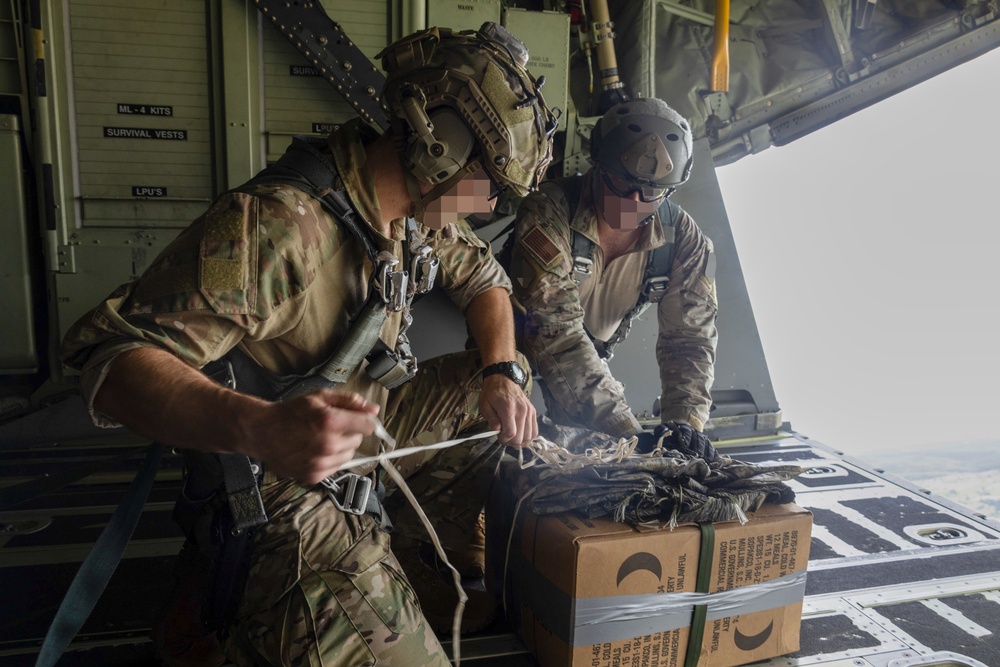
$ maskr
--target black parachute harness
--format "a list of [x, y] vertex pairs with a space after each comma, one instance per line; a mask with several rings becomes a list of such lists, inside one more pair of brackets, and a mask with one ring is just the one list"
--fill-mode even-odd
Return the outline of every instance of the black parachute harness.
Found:
[[[269, 373], [236, 349], [203, 370], [234, 390], [272, 400], [286, 400], [346, 382], [365, 359], [367, 374], [390, 390], [415, 376], [418, 366], [405, 333], [413, 320], [408, 310], [415, 296], [431, 291], [440, 264], [411, 218], [407, 222], [407, 239], [404, 245], [404, 263], [387, 251], [379, 252], [366, 227], [358, 221], [344, 191], [336, 188], [337, 170], [323, 150], [326, 140], [312, 137], [295, 137], [286, 154], [236, 191], [251, 192], [258, 185], [290, 185], [314, 197], [332, 217], [342, 223], [368, 256], [374, 267], [368, 299], [328, 359], [302, 375], [279, 376]], [[218, 547], [214, 584], [207, 605], [206, 620], [212, 627], [223, 628], [234, 615], [240, 598], [239, 591], [249, 567], [249, 543], [254, 530], [268, 521], [259, 490], [264, 471], [260, 463], [240, 454], [207, 455], [191, 452], [185, 455], [194, 461], [207, 456], [217, 456], [221, 466], [226, 503], [212, 520], [211, 542]], [[345, 514], [372, 516], [383, 530], [392, 531], [391, 521], [383, 505], [385, 486], [376, 475], [343, 471], [337, 476], [324, 479], [321, 483], [332, 503]], [[189, 499], [216, 495], [218, 476], [201, 481], [193, 464], [174, 515], [180, 518], [199, 509], [187, 507]], [[404, 311], [395, 349], [389, 348], [380, 338], [380, 329], [390, 314]]]
[[[668, 291], [672, 264], [674, 257], [676, 223], [684, 210], [665, 196], [654, 214], [659, 219], [665, 240], [664, 244], [652, 250], [644, 270], [643, 281], [637, 301], [625, 315], [616, 330], [607, 341], [600, 340], [584, 327], [600, 358], [608, 361], [613, 357], [614, 349], [629, 335], [634, 320], [652, 304], [658, 304]], [[573, 264], [573, 280], [579, 286], [592, 276], [593, 257], [595, 242], [571, 226], [571, 245]], [[565, 193], [569, 206], [569, 221], [573, 222], [579, 205], [585, 176], [571, 176], [552, 181]], [[513, 221], [497, 234], [494, 240], [505, 234], [509, 234], [503, 246], [495, 256], [508, 273], [511, 267], [514, 238], [513, 231]]]
[[[357, 220], [344, 192], [334, 188], [336, 169], [324, 153], [325, 139], [295, 136], [288, 153], [245, 185], [267, 183], [291, 185], [315, 197], [334, 218], [343, 223], [376, 267], [368, 299], [329, 359], [304, 375], [279, 377], [269, 374], [236, 349], [202, 369], [207, 377], [232, 389], [265, 398], [281, 400], [342, 383], [367, 359], [367, 373], [389, 389], [400, 385], [416, 374], [417, 364], [404, 333], [411, 321], [408, 310], [415, 295], [426, 293], [432, 288], [439, 261], [425, 244], [414, 220], [408, 220], [404, 257], [409, 267], [399, 268], [400, 261], [387, 252], [379, 254], [370, 236]], [[189, 473], [173, 515], [189, 540], [208, 540], [217, 547], [213, 588], [205, 602], [205, 622], [214, 628], [224, 627], [235, 612], [250, 561], [250, 540], [256, 527], [268, 522], [258, 486], [264, 477], [260, 464], [243, 455], [215, 455], [185, 452], [185, 458], [217, 461], [207, 472], [186, 464]], [[127, 494], [100, 535], [71, 584], [46, 635], [36, 665], [53, 666], [85, 622], [118, 565], [150, 491], [164, 446], [154, 442]], [[346, 514], [371, 514], [382, 529], [392, 530], [380, 500], [385, 488], [370, 477], [347, 473], [322, 481], [332, 502]], [[395, 351], [379, 340], [379, 329], [389, 314], [407, 308]], [[226, 500], [219, 498], [218, 475], [222, 477]]]
[[[346, 382], [362, 362], [367, 359], [366, 373], [388, 389], [396, 388], [412, 378], [417, 370], [417, 361], [411, 350], [406, 331], [412, 322], [409, 308], [415, 296], [428, 293], [433, 287], [439, 263], [412, 219], [407, 219], [407, 240], [404, 244], [404, 263], [386, 251], [380, 252], [363, 224], [359, 223], [344, 191], [335, 188], [337, 170], [323, 150], [326, 141], [320, 138], [303, 136], [294, 138], [288, 151], [274, 164], [240, 187], [238, 191], [251, 191], [254, 186], [265, 184], [291, 185], [313, 196], [333, 218], [341, 222], [363, 249], [375, 267], [368, 298], [346, 334], [327, 360], [302, 375], [276, 376], [265, 371], [234, 349], [224, 360], [242, 383], [249, 379], [248, 393], [278, 400], [285, 400]], [[242, 531], [267, 522], [258, 487], [262, 474], [259, 464], [241, 455], [220, 455], [226, 480], [225, 487], [235, 531]], [[350, 514], [372, 514], [382, 528], [391, 529], [391, 524], [379, 500], [384, 491], [380, 481], [348, 471], [334, 479], [328, 478], [322, 481], [332, 501], [340, 510]], [[390, 348], [378, 337], [388, 314], [405, 311], [395, 350]]]
[[[625, 315], [616, 330], [607, 341], [602, 341], [584, 328], [602, 359], [609, 360], [613, 357], [614, 350], [628, 335], [635, 319], [652, 304], [658, 304], [668, 291], [675, 246], [675, 227], [683, 211], [679, 205], [664, 196], [655, 213], [662, 227], [665, 243], [651, 252], [644, 271], [642, 286], [637, 301]], [[595, 242], [577, 230], [572, 228], [573, 279], [579, 286], [592, 276], [593, 257]], [[557, 180], [566, 193], [570, 206], [570, 221], [574, 218], [579, 203], [583, 179], [578, 177]]]

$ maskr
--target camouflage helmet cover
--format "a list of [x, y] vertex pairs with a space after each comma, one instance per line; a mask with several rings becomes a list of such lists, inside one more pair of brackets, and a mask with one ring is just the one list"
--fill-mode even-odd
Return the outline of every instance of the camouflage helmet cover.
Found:
[[612, 174], [627, 181], [657, 186], [671, 189], [685, 182], [690, 174], [692, 166], [693, 139], [689, 124], [682, 116], [661, 100], [654, 98], [641, 98], [621, 103], [608, 110], [596, 124], [591, 134], [590, 154], [593, 161]]
[[379, 54], [387, 77], [384, 93], [385, 99], [397, 117], [404, 118], [403, 108], [408, 98], [417, 95], [426, 113], [431, 116], [441, 106], [456, 111], [471, 131], [477, 148], [472, 154], [498, 184], [523, 196], [538, 186], [551, 159], [551, 137], [556, 127], [556, 118], [544, 103], [538, 83], [526, 68], [528, 55], [523, 43], [498, 24], [487, 22], [477, 31], [455, 31], [445, 28], [431, 28], [394, 42]]

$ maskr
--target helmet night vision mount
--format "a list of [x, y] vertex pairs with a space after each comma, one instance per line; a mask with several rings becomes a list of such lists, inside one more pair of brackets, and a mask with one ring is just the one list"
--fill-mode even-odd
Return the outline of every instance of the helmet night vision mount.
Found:
[[665, 188], [667, 195], [689, 178], [693, 164], [693, 139], [689, 124], [682, 116], [661, 100], [654, 98], [641, 98], [621, 103], [609, 109], [595, 125], [591, 134], [590, 153], [592, 161], [614, 177], [637, 185]]

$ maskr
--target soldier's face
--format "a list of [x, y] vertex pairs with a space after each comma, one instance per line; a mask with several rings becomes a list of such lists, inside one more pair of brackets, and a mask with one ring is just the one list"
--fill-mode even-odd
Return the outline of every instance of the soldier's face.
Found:
[[601, 212], [608, 225], [615, 229], [625, 230], [637, 228], [653, 214], [659, 204], [659, 200], [648, 202], [643, 201], [638, 191], [634, 191], [623, 197], [615, 193], [607, 184], [604, 179], [600, 179], [601, 187], [601, 193], [598, 199], [601, 206]]
[[486, 172], [481, 169], [461, 180], [439, 198], [429, 203], [425, 210], [423, 224], [432, 229], [440, 229], [469, 215], [487, 215], [492, 212], [495, 201], [491, 196], [492, 184]]

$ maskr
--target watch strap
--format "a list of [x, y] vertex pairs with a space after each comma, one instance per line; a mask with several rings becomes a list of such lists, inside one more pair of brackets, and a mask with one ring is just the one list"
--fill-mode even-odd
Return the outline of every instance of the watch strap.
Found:
[[526, 384], [528, 379], [527, 372], [515, 361], [504, 361], [488, 365], [483, 369], [482, 374], [483, 378], [498, 374], [505, 376], [523, 389]]

